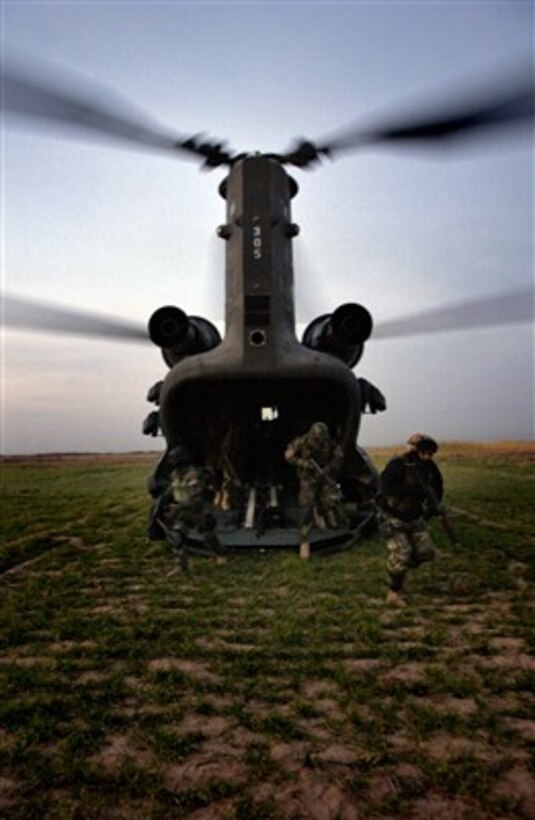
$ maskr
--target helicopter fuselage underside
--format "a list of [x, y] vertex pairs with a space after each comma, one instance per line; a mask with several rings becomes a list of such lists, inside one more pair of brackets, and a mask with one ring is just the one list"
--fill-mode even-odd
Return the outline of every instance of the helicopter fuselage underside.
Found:
[[[304, 434], [317, 420], [325, 423], [345, 454], [340, 480], [345, 500], [351, 501], [356, 492], [354, 478], [358, 473], [373, 482], [355, 447], [362, 407], [361, 386], [347, 363], [331, 353], [299, 343], [295, 335], [292, 241], [297, 231], [291, 220], [290, 203], [298, 188], [279, 163], [269, 156], [252, 156], [235, 163], [220, 190], [227, 202], [227, 223], [219, 230], [226, 243], [226, 326], [224, 339], [208, 350], [183, 356], [180, 351], [163, 383], [160, 395], [159, 421], [167, 443], [167, 451], [153, 476], [151, 490], [154, 497], [170, 482], [170, 468], [166, 455], [179, 445], [185, 446], [192, 462], [214, 476], [214, 509], [220, 538], [250, 540], [251, 532], [272, 531], [268, 538], [279, 546], [294, 542], [302, 513], [298, 501], [299, 488], [296, 470], [285, 458], [285, 449], [293, 439]], [[234, 535], [224, 514], [228, 507], [233, 515]], [[163, 357], [172, 364], [174, 353], [171, 348]]]

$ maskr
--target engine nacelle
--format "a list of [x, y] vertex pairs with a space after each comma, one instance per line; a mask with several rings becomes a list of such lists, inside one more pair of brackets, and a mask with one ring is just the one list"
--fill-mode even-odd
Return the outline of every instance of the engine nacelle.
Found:
[[164, 360], [170, 368], [186, 357], [211, 350], [221, 343], [221, 337], [219, 331], [211, 322], [201, 317], [189, 316], [179, 308], [171, 306], [165, 306], [155, 311], [149, 320], [148, 327], [150, 337], [154, 344], [161, 348]]
[[354, 367], [362, 356], [365, 342], [371, 334], [373, 326], [373, 321], [371, 315], [363, 306], [353, 303], [346, 303], [337, 308], [332, 314], [325, 314], [312, 321], [307, 327], [302, 338], [302, 344], [311, 349], [335, 356], [343, 361], [350, 367]]

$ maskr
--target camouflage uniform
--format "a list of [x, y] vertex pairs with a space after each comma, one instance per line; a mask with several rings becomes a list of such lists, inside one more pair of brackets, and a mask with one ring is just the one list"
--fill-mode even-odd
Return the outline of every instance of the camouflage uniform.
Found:
[[334, 528], [343, 524], [343, 511], [341, 507], [341, 492], [336, 480], [342, 464], [343, 454], [341, 447], [330, 438], [328, 428], [322, 423], [315, 423], [306, 434], [293, 440], [286, 449], [285, 457], [288, 462], [296, 467], [299, 480], [299, 503], [303, 510], [301, 524], [302, 533], [306, 535], [311, 528], [315, 510], [318, 515], [326, 518], [329, 525]]
[[432, 540], [427, 530], [427, 520], [436, 510], [442, 498], [443, 486], [441, 472], [432, 460], [422, 460], [417, 450], [413, 449], [404, 455], [391, 460], [381, 474], [379, 495], [377, 501], [381, 511], [381, 530], [385, 537], [388, 554], [387, 566], [388, 574], [388, 583], [391, 590], [398, 592], [402, 589], [407, 570], [434, 558], [435, 550]]
[[180, 562], [183, 566], [187, 566], [187, 548], [190, 530], [196, 530], [201, 534], [204, 545], [213, 553], [220, 557], [224, 556], [224, 550], [216, 534], [216, 520], [206, 507], [204, 474], [202, 469], [194, 466], [182, 466], [173, 470], [171, 474], [171, 489], [172, 501], [169, 508], [169, 518], [173, 531], [182, 541], [182, 549]]
[[426, 522], [422, 517], [413, 522], [402, 522], [394, 517], [385, 515], [384, 519], [383, 530], [387, 535], [386, 544], [388, 551], [387, 567], [389, 578], [389, 587], [397, 592], [402, 588], [406, 572], [410, 568], [416, 567], [425, 562], [433, 560], [435, 556], [435, 549], [431, 538], [426, 528]]

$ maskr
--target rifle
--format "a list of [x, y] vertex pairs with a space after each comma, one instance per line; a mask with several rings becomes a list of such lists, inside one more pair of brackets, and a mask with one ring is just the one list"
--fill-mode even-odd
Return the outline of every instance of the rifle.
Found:
[[337, 481], [327, 472], [326, 472], [325, 468], [321, 468], [319, 464], [313, 458], [309, 458], [307, 461], [316, 471], [328, 484], [334, 488], [339, 489], [339, 485]]
[[429, 510], [429, 517], [438, 517], [440, 521], [442, 528], [446, 534], [451, 544], [455, 548], [459, 548], [460, 543], [444, 509], [440, 503], [433, 488], [424, 483], [416, 470], [416, 477], [421, 489], [424, 491]]
[[454, 548], [460, 548], [460, 543], [451, 524], [445, 511], [439, 508], [436, 514], [440, 521], [442, 527], [444, 531], [448, 537], [451, 543]]
[[425, 490], [429, 507], [429, 513], [430, 517], [437, 517], [439, 520], [441, 525], [451, 544], [455, 548], [459, 548], [460, 544], [453, 528], [449, 520], [446, 512], [438, 500], [434, 491], [431, 487], [427, 487], [420, 481], [421, 486]]

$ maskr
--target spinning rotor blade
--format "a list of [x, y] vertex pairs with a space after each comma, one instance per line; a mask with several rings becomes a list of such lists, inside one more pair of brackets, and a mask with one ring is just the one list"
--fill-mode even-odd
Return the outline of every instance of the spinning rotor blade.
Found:
[[109, 93], [94, 87], [90, 90], [83, 89], [74, 80], [60, 80], [42, 75], [38, 78], [27, 72], [22, 73], [11, 69], [4, 64], [0, 74], [1, 92], [1, 108], [8, 114], [75, 131], [97, 134], [148, 148], [165, 151], [179, 151], [203, 157], [206, 165], [213, 167], [230, 162], [230, 156], [222, 150], [223, 143], [201, 142], [198, 136], [186, 137], [172, 134], [161, 127], [149, 123], [137, 112], [127, 108], [124, 102], [115, 101]]
[[441, 332], [445, 332], [489, 326], [495, 326], [531, 322], [534, 317], [534, 290], [529, 288], [522, 288], [488, 296], [454, 303], [446, 306], [412, 314], [396, 319], [379, 322], [374, 327], [372, 338], [376, 340]]
[[516, 78], [507, 89], [502, 85], [502, 90], [484, 94], [480, 93], [463, 104], [455, 103], [432, 108], [426, 113], [411, 116], [366, 129], [361, 127], [347, 129], [314, 143], [302, 139], [288, 154], [282, 157], [283, 161], [302, 167], [320, 160], [322, 155], [328, 156], [343, 150], [357, 149], [371, 145], [390, 144], [396, 145], [417, 144], [437, 145], [451, 138], [464, 136], [471, 132], [496, 129], [500, 126], [525, 124], [535, 117], [535, 86], [531, 73], [526, 72], [523, 78]]
[[5, 295], [3, 299], [3, 326], [18, 329], [24, 329], [36, 332], [67, 334], [113, 340], [134, 341], [149, 341], [147, 329], [143, 325], [118, 319], [111, 318], [83, 311], [52, 306], [48, 304], [13, 296]]

